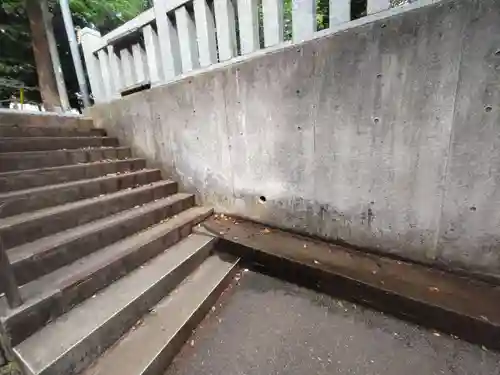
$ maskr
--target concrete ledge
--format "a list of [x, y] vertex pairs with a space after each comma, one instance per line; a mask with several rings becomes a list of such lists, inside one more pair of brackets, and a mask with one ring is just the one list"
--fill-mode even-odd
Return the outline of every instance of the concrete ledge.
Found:
[[363, 253], [274, 229], [270, 229], [262, 225], [221, 215], [215, 215], [202, 224], [203, 229], [221, 238], [218, 249], [240, 256], [244, 262], [264, 273], [269, 274], [336, 296], [364, 304], [413, 322], [434, 328], [495, 350], [500, 350], [500, 312], [497, 307], [500, 296], [500, 288], [487, 283], [454, 275], [443, 271], [415, 264]]

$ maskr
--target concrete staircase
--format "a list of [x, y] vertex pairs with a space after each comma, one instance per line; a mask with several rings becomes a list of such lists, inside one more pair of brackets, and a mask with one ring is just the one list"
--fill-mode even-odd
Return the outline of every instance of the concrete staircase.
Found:
[[194, 195], [179, 192], [175, 181], [163, 180], [159, 170], [147, 168], [144, 159], [133, 158], [129, 148], [119, 147], [117, 139], [108, 137], [103, 130], [81, 125], [81, 119], [78, 127], [59, 126], [0, 125], [0, 200], [3, 204], [0, 215], [0, 234], [18, 284], [23, 303], [19, 308], [10, 309], [3, 293], [0, 299], [0, 312], [3, 324], [10, 336], [12, 347], [27, 374], [76, 374], [85, 371], [89, 374], [161, 374], [229, 281], [236, 268], [237, 259], [213, 253], [215, 237], [192, 232], [193, 227], [212, 214], [212, 209], [195, 206]]

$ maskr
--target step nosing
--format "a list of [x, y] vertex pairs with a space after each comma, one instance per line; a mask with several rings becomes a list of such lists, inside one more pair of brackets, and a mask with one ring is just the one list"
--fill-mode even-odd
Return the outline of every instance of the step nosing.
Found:
[[[195, 222], [203, 213], [188, 209], [165, 221], [158, 223], [139, 232], [134, 233], [123, 239], [102, 248], [71, 263], [56, 270], [51, 273], [34, 280], [27, 284], [44, 282], [48, 287], [39, 293], [35, 290], [25, 292], [27, 297], [23, 305], [15, 309], [8, 309], [8, 314], [3, 317], [4, 321], [8, 320], [61, 293], [67, 288], [77, 284], [103, 269], [139, 251], [146, 246], [171, 233], [188, 223]], [[193, 242], [198, 238], [203, 238], [203, 235], [193, 233], [189, 236], [181, 239], [169, 247], [172, 247], [179, 243], [188, 241]], [[66, 278], [58, 276], [54, 277], [53, 274], [60, 271], [64, 269], [70, 277]], [[216, 240], [214, 237], [207, 238], [207, 244]], [[92, 264], [86, 265], [86, 261]], [[99, 261], [94, 260], [100, 257]], [[53, 280], [50, 279], [52, 275]]]
[[[106, 217], [75, 227], [42, 238], [13, 248], [7, 249], [7, 253], [12, 263], [18, 263], [49, 251], [54, 247], [59, 246], [85, 236], [93, 232], [120, 224], [135, 217], [144, 215], [161, 207], [170, 205], [181, 200], [189, 199], [193, 195], [182, 193], [177, 193], [167, 197], [156, 200], [145, 204], [139, 207], [128, 209]], [[38, 251], [27, 251], [35, 247]], [[20, 253], [28, 253], [21, 256], [19, 256]], [[46, 244], [41, 243], [43, 240]]]
[[29, 194], [39, 194], [37, 193], [53, 190], [62, 189], [70, 187], [92, 183], [97, 183], [108, 180], [117, 179], [121, 178], [125, 176], [136, 175], [154, 172], [159, 171], [159, 169], [144, 168], [146, 169], [126, 171], [119, 174], [113, 174], [101, 176], [85, 179], [66, 182], [50, 185], [41, 186], [32, 188], [16, 190], [3, 193], [0, 193], [0, 199], [6, 199], [14, 197], [21, 196]]
[[86, 151], [102, 151], [114, 149], [117, 150], [129, 150], [131, 147], [123, 146], [104, 146], [100, 147], [81, 148], [73, 149], [56, 149], [40, 151], [27, 151], [5, 152], [0, 152], [0, 159], [4, 157], [27, 156], [46, 155], [52, 153], [59, 153], [63, 152], [68, 153], [74, 153]]
[[[34, 341], [44, 339], [43, 334], [52, 336], [72, 325], [73, 320], [81, 321], [81, 315], [88, 309], [94, 311], [100, 307], [102, 312], [95, 320], [87, 323], [88, 327], [84, 328], [79, 332], [73, 333], [74, 337], [67, 338], [60, 348], [60, 352], [51, 358], [46, 358], [45, 364], [43, 359], [38, 362], [38, 366], [41, 371], [54, 365], [69, 352], [80, 345], [112, 321], [118, 319], [120, 315], [144, 296], [151, 292], [155, 286], [164, 281], [184, 264], [195, 257], [200, 250], [188, 248], [181, 252], [164, 252], [146, 264], [142, 268], [138, 268], [126, 276], [118, 280], [99, 292], [93, 297], [86, 300], [66, 314], [55, 320], [16, 347], [20, 352], [21, 357], [26, 360], [23, 356], [23, 347], [29, 346]], [[114, 300], [114, 304], [105, 311], [110, 299]], [[120, 290], [127, 290], [129, 294], [119, 294]], [[130, 290], [129, 285], [135, 285], [135, 289]], [[117, 295], [121, 296], [117, 299], [112, 297]]]
[[[186, 277], [184, 281], [177, 286], [174, 292], [168, 294], [153, 307], [155, 312], [145, 314], [141, 319], [143, 324], [132, 330], [127, 331], [122, 337], [127, 339], [119, 341], [100, 357], [83, 375], [93, 373], [97, 368], [104, 373], [115, 365], [117, 360], [123, 358], [132, 353], [131, 349], [144, 342], [144, 337], [161, 328], [165, 327], [161, 336], [155, 336], [149, 343], [145, 353], [141, 353], [136, 360], [130, 363], [133, 368], [132, 374], [141, 375], [149, 372], [157, 361], [174, 342], [183, 332], [193, 319], [203, 319], [198, 314], [205, 314], [204, 308], [209, 309], [207, 303], [211, 303], [219, 296], [218, 290], [240, 261], [237, 257], [225, 261], [215, 254], [206, 258], [199, 267]], [[171, 316], [174, 312], [180, 315], [172, 320], [165, 321], [164, 317]]]
[[68, 203], [31, 212], [27, 212], [17, 215], [1, 219], [0, 220], [0, 230], [4, 230], [30, 221], [43, 219], [45, 217], [70, 211], [87, 206], [91, 206], [96, 204], [100, 204], [104, 202], [108, 202], [128, 196], [132, 196], [148, 190], [152, 190], [162, 186], [170, 185], [176, 183], [170, 180], [161, 180], [150, 183], [141, 185], [137, 187], [132, 187], [115, 192]]
[[17, 140], [41, 140], [62, 139], [72, 139], [70, 140], [77, 139], [116, 139], [116, 137], [100, 136], [59, 136], [61, 137], [55, 136], [50, 136], [46, 137], [42, 136], [38, 136], [34, 137], [0, 137], [0, 141], [4, 140], [8, 141]]
[[62, 170], [69, 169], [77, 167], [85, 167], [106, 164], [120, 164], [122, 163], [144, 161], [146, 160], [142, 158], [128, 158], [126, 159], [114, 159], [98, 161], [86, 163], [82, 163], [70, 164], [58, 166], [39, 168], [28, 169], [24, 170], [19, 170], [4, 172], [0, 173], [0, 177], [9, 177], [12, 175], [16, 175], [28, 173], [36, 173], [48, 171]]

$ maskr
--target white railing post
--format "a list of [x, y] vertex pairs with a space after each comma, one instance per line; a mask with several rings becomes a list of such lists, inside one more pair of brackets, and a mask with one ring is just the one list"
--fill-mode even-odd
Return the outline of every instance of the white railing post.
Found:
[[99, 64], [102, 76], [103, 92], [105, 96], [105, 101], [110, 101], [113, 97], [113, 93], [112, 80], [109, 61], [108, 56], [107, 50], [103, 49], [98, 51], [98, 56]]
[[329, 0], [329, 26], [331, 27], [351, 20], [351, 0]]
[[182, 69], [183, 73], [188, 72], [200, 66], [199, 59], [197, 42], [196, 41], [196, 28], [194, 20], [188, 12], [185, 6], [175, 9], [175, 14], [178, 34], [179, 38]]
[[214, 7], [216, 23], [218, 45], [219, 51], [219, 60], [222, 61], [228, 60], [237, 55], [237, 52], [235, 18], [234, 6], [231, 0], [214, 0]]
[[367, 3], [367, 14], [371, 14], [379, 12], [390, 8], [390, 0], [368, 0]]
[[95, 102], [101, 102], [105, 101], [104, 90], [102, 84], [102, 76], [98, 60], [94, 53], [96, 49], [101, 43], [101, 36], [98, 31], [88, 28], [84, 28], [81, 32], [81, 41], [85, 62], [93, 96]]
[[239, 32], [241, 47], [241, 54], [247, 54], [257, 50], [260, 48], [259, 31], [259, 24], [258, 13], [257, 0], [238, 0], [238, 10]]
[[132, 45], [132, 54], [133, 58], [136, 82], [133, 83], [143, 83], [148, 80], [148, 73], [146, 68], [147, 64], [145, 53], [140, 43], [136, 43]]
[[124, 87], [128, 87], [133, 85], [136, 81], [134, 65], [132, 54], [128, 48], [120, 50], [120, 58], [122, 69], [124, 83]]
[[120, 60], [115, 51], [114, 46], [110, 45], [107, 48], [109, 63], [109, 65], [111, 72], [112, 83], [113, 97], [118, 98], [120, 97], [120, 91], [124, 85], [122, 77], [121, 66]]
[[154, 86], [160, 83], [163, 79], [163, 75], [161, 63], [161, 56], [159, 46], [158, 36], [152, 25], [146, 25], [142, 30], [145, 43], [145, 47], [147, 58], [148, 67], [151, 86]]
[[265, 47], [269, 47], [283, 42], [284, 38], [284, 26], [283, 28], [284, 21], [283, 4], [283, 0], [262, 0], [263, 23], [264, 33], [264, 43]]
[[167, 15], [167, 5], [165, 0], [154, 0], [155, 17], [157, 25], [158, 35], [160, 43], [161, 58], [164, 76], [165, 81], [170, 81], [180, 74], [181, 68], [179, 52], [179, 43], [176, 29]]
[[204, 67], [217, 63], [217, 54], [215, 32], [215, 25], [214, 16], [208, 5], [206, 0], [194, 0], [194, 8], [198, 45], [199, 51], [200, 65]]
[[316, 29], [316, 4], [314, 0], [292, 0], [292, 36], [294, 42], [300, 42], [312, 38]]

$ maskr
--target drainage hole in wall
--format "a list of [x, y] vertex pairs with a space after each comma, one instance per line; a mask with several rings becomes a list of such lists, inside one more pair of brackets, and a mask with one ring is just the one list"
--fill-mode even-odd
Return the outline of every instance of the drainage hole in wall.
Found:
[[375, 124], [378, 124], [380, 121], [380, 119], [376, 117], [377, 118], [373, 118], [375, 119], [373, 120]]
[[485, 111], [487, 112], [491, 112], [492, 110], [492, 106], [488, 105], [486, 106], [485, 107]]
[[259, 198], [259, 202], [261, 203], [265, 203], [267, 199], [265, 196], [260, 196]]

